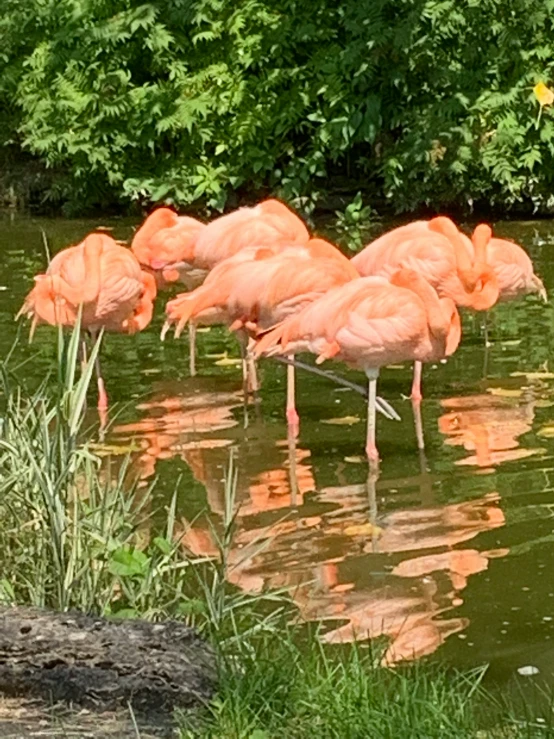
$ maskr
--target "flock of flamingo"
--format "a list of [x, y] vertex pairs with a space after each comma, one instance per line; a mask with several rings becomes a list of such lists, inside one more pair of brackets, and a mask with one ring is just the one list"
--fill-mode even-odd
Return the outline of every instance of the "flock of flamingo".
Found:
[[[316, 355], [316, 364], [332, 358], [364, 371], [369, 381], [366, 450], [371, 469], [377, 467], [379, 458], [376, 443], [376, 411], [393, 418], [396, 411], [375, 393], [380, 367], [407, 361], [415, 362], [411, 398], [416, 408], [420, 404], [422, 364], [451, 356], [461, 341], [461, 324], [458, 307], [485, 312], [497, 303], [535, 292], [546, 300], [546, 291], [525, 251], [513, 242], [493, 237], [489, 225], [479, 224], [469, 238], [446, 216], [416, 221], [383, 234], [350, 260], [330, 242], [312, 236], [303, 221], [282, 203], [271, 198], [253, 207], [243, 207], [206, 224], [162, 206], [152, 212], [137, 231], [129, 248], [104, 233], [91, 233], [79, 244], [59, 251], [44, 273], [35, 277], [35, 284], [19, 313], [32, 317], [31, 336], [37, 323], [74, 327], [80, 316], [81, 327], [94, 338], [101, 329], [132, 334], [149, 326], [157, 293], [173, 282], [183, 283], [188, 290], [168, 302], [162, 338], [172, 326], [177, 337], [189, 325], [191, 374], [195, 374], [195, 329], [198, 324], [223, 324], [236, 334], [241, 347], [245, 393], [258, 391], [257, 358], [280, 355], [288, 360], [286, 417], [290, 434], [297, 435], [299, 424], [295, 401], [294, 354], [306, 352]], [[105, 410], [109, 403], [98, 363], [98, 407]]]

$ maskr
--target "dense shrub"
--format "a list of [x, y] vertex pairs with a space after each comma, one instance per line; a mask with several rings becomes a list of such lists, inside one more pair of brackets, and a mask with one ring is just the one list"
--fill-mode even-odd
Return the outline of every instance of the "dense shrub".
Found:
[[426, 204], [441, 207], [484, 201], [502, 207], [518, 203], [549, 208], [554, 166], [554, 121], [547, 108], [537, 124], [538, 104], [531, 89], [539, 79], [548, 83], [554, 66], [554, 0], [329, 0], [21, 0], [0, 0], [0, 143], [9, 140], [68, 173], [72, 194], [80, 199], [171, 200], [184, 204], [203, 202], [221, 208], [233, 189], [271, 190], [305, 205], [346, 178], [375, 197], [385, 198], [401, 211]]

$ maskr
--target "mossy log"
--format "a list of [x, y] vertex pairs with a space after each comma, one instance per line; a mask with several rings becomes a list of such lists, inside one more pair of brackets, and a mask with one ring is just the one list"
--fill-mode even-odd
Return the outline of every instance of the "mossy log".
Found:
[[37, 697], [55, 702], [63, 701], [99, 711], [114, 710], [130, 704], [135, 712], [149, 714], [196, 706], [208, 699], [213, 693], [216, 675], [214, 654], [208, 645], [190, 628], [178, 622], [151, 623], [138, 620], [114, 621], [73, 612], [63, 613], [20, 607], [0, 607], [0, 692], [7, 696]]

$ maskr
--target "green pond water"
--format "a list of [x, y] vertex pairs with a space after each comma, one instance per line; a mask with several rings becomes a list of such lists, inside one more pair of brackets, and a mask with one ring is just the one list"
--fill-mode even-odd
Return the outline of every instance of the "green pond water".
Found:
[[[295, 451], [289, 449], [284, 415], [285, 367], [266, 361], [261, 364], [262, 385], [259, 408], [249, 405], [246, 429], [237, 343], [220, 328], [199, 332], [198, 377], [188, 376], [188, 338], [159, 340], [166, 294], [160, 294], [153, 324], [138, 336], [107, 336], [102, 351], [103, 370], [110, 399], [112, 427], [104, 443], [116, 463], [130, 450], [137, 475], [147, 484], [157, 478], [151, 510], [160, 509], [178, 487], [179, 527], [187, 546], [200, 555], [215, 552], [206, 513], [217, 528], [225, 510], [223, 475], [232, 452], [238, 469], [238, 528], [230, 558], [229, 580], [247, 592], [287, 587], [305, 619], [325, 621], [325, 639], [331, 642], [381, 636], [388, 637], [390, 659], [432, 655], [461, 667], [490, 663], [489, 674], [504, 682], [529, 665], [554, 684], [554, 309], [532, 297], [496, 308], [490, 316], [490, 347], [485, 347], [481, 318], [465, 315], [462, 345], [448, 363], [425, 367], [422, 411], [426, 448], [423, 456], [417, 450], [409, 393], [412, 367], [391, 367], [382, 371], [379, 391], [401, 414], [402, 422], [378, 420], [378, 443], [382, 459], [380, 476], [369, 496], [364, 455], [365, 401], [361, 396], [312, 375], [298, 375], [297, 405], [302, 421]], [[26, 342], [28, 327], [13, 320], [37, 273], [45, 270], [44, 230], [52, 252], [79, 240], [95, 226], [111, 227], [116, 238], [129, 238], [135, 225], [132, 221], [44, 220], [7, 216], [0, 220], [0, 350], [5, 354], [21, 334], [11, 362], [31, 386], [43, 380], [55, 357], [55, 331], [40, 326], [31, 345]], [[518, 241], [529, 251], [549, 291], [554, 295], [554, 226], [553, 222], [494, 223], [495, 233]], [[295, 456], [299, 493], [291, 495], [289, 459]], [[362, 376], [330, 363], [328, 368], [361, 382]]]

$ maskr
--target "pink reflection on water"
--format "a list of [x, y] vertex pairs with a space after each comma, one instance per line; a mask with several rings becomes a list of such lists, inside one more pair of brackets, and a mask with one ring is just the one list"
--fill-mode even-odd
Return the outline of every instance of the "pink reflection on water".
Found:
[[444, 443], [450, 446], [462, 446], [470, 455], [458, 460], [454, 464], [475, 466], [486, 468], [509, 461], [513, 461], [531, 456], [537, 453], [539, 449], [519, 448], [519, 438], [531, 430], [535, 412], [535, 400], [523, 397], [515, 398], [486, 394], [451, 398], [440, 402], [446, 412], [438, 419], [439, 430], [448, 437]]
[[[431, 654], [450, 636], [467, 628], [467, 619], [446, 615], [463, 602], [461, 595], [471, 577], [486, 570], [492, 557], [505, 556], [507, 550], [482, 551], [477, 544], [468, 547], [466, 543], [505, 524], [498, 493], [440, 506], [434, 500], [433, 476], [423, 469], [417, 476], [374, 482], [373, 504], [365, 484], [317, 487], [310, 451], [300, 445], [291, 448], [290, 440], [274, 437], [285, 431], [275, 424], [248, 429], [247, 435], [237, 421], [242, 400], [240, 393], [204, 392], [164, 395], [163, 390], [153, 400], [138, 407], [145, 417], [135, 423], [121, 425], [113, 431], [119, 439], [134, 440], [141, 448], [138, 461], [141, 476], [153, 476], [158, 460], [178, 457], [187, 463], [195, 479], [204, 484], [211, 520], [180, 516], [176, 534], [184, 548], [197, 556], [217, 558], [225, 504], [224, 474], [231, 446], [237, 450], [236, 532], [227, 559], [227, 580], [246, 592], [257, 593], [269, 588], [285, 588], [292, 596], [303, 619], [326, 622], [325, 641], [333, 643], [386, 636], [389, 642], [383, 660], [387, 664]], [[443, 401], [448, 410], [438, 423], [449, 435], [447, 443], [476, 445], [476, 459], [489, 466], [498, 450], [513, 451], [533, 419], [533, 405], [523, 407], [519, 414], [503, 399], [487, 396]], [[388, 499], [399, 492], [413, 502], [377, 516], [377, 498]], [[295, 463], [296, 492], [291, 485], [291, 465]], [[488, 428], [501, 423], [506, 427], [502, 430]]]
[[152, 400], [137, 405], [137, 410], [145, 416], [137, 422], [116, 425], [110, 434], [119, 440], [138, 443], [141, 449], [137, 459], [139, 475], [143, 480], [155, 475], [157, 461], [179, 457], [188, 462], [199, 479], [207, 480], [208, 476], [203, 470], [202, 449], [220, 449], [228, 446], [233, 442], [227, 438], [212, 438], [214, 434], [239, 426], [233, 411], [242, 405], [242, 399], [239, 392], [190, 391], [172, 395], [166, 395], [167, 390], [181, 389], [181, 384], [176, 383], [172, 386], [158, 389]]

